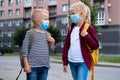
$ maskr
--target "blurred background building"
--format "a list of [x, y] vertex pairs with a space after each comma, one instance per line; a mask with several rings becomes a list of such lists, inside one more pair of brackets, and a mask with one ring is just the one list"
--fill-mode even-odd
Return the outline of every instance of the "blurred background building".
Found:
[[[15, 51], [18, 51], [18, 46], [13, 44], [13, 40], [12, 39], [13, 35], [17, 28], [22, 27], [22, 26], [29, 27], [33, 26], [33, 24], [30, 19], [33, 9], [38, 8], [43, 8], [48, 9], [49, 13], [50, 26], [51, 25], [60, 29], [62, 37], [61, 36], [62, 41], [56, 45], [56, 52], [61, 52], [63, 47], [64, 40], [66, 36], [67, 32], [67, 28], [69, 27], [69, 18], [68, 20], [69, 5], [75, 2], [80, 1], [78, 0], [0, 0], [0, 48], [9, 48]], [[97, 4], [98, 8], [98, 12], [97, 21], [96, 25], [97, 25], [100, 27], [102, 27], [102, 34], [98, 34], [100, 43], [100, 52], [103, 54], [120, 54], [120, 33], [120, 10], [119, 8], [120, 0], [90, 0], [90, 1], [92, 5]]]

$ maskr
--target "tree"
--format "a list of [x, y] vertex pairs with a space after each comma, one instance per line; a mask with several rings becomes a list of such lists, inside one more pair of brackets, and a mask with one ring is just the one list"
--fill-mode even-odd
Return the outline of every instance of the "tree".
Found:
[[31, 28], [22, 27], [20, 28], [18, 28], [14, 34], [13, 39], [14, 44], [19, 46], [20, 48], [22, 46], [22, 42], [23, 42], [27, 29], [28, 30]]
[[55, 43], [57, 43], [61, 41], [61, 35], [60, 30], [56, 27], [51, 26], [48, 28], [48, 32], [50, 32], [52, 37], [55, 39]]
[[90, 0], [80, 0], [87, 5], [90, 9], [91, 13], [91, 25], [92, 25], [96, 28], [97, 32], [97, 33], [101, 33], [101, 27], [99, 27], [95, 25], [97, 20], [98, 10], [97, 5], [93, 4], [95, 5], [91, 5], [90, 2]]
[[[22, 27], [20, 28], [18, 28], [14, 34], [13, 39], [14, 44], [19, 46], [20, 47], [21, 47], [26, 33], [26, 31], [27, 31], [31, 28]], [[50, 32], [52, 37], [55, 39], [56, 43], [60, 42], [61, 40], [61, 35], [59, 29], [52, 26], [51, 25], [48, 29], [48, 32]]]

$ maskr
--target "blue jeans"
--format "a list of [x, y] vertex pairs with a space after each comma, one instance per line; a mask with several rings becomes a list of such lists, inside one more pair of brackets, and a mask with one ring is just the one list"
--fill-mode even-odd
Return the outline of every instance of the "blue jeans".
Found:
[[83, 62], [76, 62], [78, 63], [69, 62], [70, 67], [72, 75], [74, 80], [87, 80], [88, 70], [88, 69], [85, 63]]
[[27, 80], [47, 80], [48, 70], [50, 68], [44, 67], [34, 67], [36, 68], [31, 68], [32, 72], [31, 73], [27, 73]]

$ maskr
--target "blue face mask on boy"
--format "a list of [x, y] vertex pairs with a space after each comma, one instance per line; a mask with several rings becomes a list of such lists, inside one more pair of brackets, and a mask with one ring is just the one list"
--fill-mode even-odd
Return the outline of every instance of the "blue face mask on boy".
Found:
[[43, 30], [47, 30], [49, 26], [49, 21], [47, 20], [43, 20], [43, 21], [42, 25], [41, 23], [39, 27]]
[[70, 16], [72, 23], [78, 24], [76, 23], [80, 22], [81, 18], [78, 14], [77, 14], [73, 14]]

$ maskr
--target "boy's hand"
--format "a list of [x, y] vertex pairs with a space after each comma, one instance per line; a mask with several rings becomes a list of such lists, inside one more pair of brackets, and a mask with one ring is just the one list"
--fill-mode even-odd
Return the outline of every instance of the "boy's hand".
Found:
[[26, 73], [30, 73], [31, 72], [31, 68], [30, 65], [26, 65], [24, 68], [24, 70]]
[[81, 36], [84, 37], [89, 33], [87, 31], [83, 29], [81, 32]]

